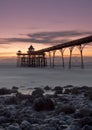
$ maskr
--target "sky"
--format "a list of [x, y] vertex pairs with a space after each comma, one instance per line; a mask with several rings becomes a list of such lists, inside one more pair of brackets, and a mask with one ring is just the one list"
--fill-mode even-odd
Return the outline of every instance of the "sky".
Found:
[[[22, 50], [22, 52], [26, 52], [28, 47], [32, 44], [34, 46], [35, 50], [37, 50], [51, 46], [66, 42], [71, 40], [90, 35], [92, 35], [92, 0], [0, 0], [0, 58], [5, 57], [11, 57], [16, 56], [16, 52], [19, 50]], [[85, 50], [85, 55], [90, 55], [92, 54], [91, 50], [92, 50], [91, 46], [88, 46]], [[66, 53], [68, 52], [67, 50]]]

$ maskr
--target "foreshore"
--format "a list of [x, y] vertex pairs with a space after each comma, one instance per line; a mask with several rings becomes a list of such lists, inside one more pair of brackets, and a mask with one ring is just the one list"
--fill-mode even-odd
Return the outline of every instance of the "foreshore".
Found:
[[23, 94], [19, 92], [17, 87], [13, 87], [12, 89], [1, 88], [0, 91], [0, 130], [49, 130], [92, 130], [92, 88], [87, 86], [77, 87], [75, 87], [71, 85], [66, 85], [68, 86], [60, 87], [62, 86], [57, 86], [52, 89], [51, 87], [47, 86], [43, 88], [35, 88], [33, 89], [32, 94]]

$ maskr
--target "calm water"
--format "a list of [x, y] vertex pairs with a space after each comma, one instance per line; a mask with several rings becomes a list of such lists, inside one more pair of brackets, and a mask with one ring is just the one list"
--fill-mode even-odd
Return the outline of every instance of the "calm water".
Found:
[[19, 87], [21, 91], [25, 91], [30, 92], [31, 90], [31, 88], [38, 87], [43, 87], [47, 85], [51, 86], [49, 87], [54, 87], [58, 85], [62, 86], [66, 85], [71, 84], [75, 86], [81, 86], [85, 85], [92, 86], [92, 68], [81, 69], [79, 68], [73, 68], [70, 70], [66, 68], [67, 69], [60, 68], [62, 67], [57, 67], [53, 69], [54, 68], [18, 68], [14, 66], [9, 67], [11, 66], [5, 67], [7, 66], [4, 66], [0, 67], [0, 88], [4, 87], [11, 88], [13, 87], [11, 86], [15, 86]]

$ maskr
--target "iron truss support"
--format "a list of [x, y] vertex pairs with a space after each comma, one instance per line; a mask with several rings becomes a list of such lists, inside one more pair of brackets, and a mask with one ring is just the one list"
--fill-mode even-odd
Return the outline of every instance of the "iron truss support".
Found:
[[56, 66], [55, 65], [55, 56], [56, 50], [54, 50], [53, 52], [53, 56], [52, 59], [53, 57], [52, 67]]
[[51, 51], [49, 51], [49, 60], [50, 64], [49, 64], [51, 68]]
[[[56, 53], [56, 50], [52, 51], [52, 53], [51, 53], [51, 51], [49, 51], [49, 62], [51, 63], [49, 64], [51, 68], [51, 66], [54, 67], [55, 66], [55, 53]], [[52, 54], [52, 55], [51, 55]]]
[[72, 47], [69, 47], [70, 52], [69, 63], [69, 69], [71, 69], [71, 64], [72, 56], [72, 52], [74, 48], [74, 46], [70, 46]]
[[60, 50], [62, 58], [62, 67], [64, 68], [65, 67], [64, 60], [64, 54], [65, 48], [64, 48], [60, 49]]
[[81, 62], [81, 68], [83, 69], [84, 68], [84, 64], [83, 55], [83, 50], [86, 45], [86, 44], [81, 45], [83, 44], [80, 45], [76, 48], [78, 48], [80, 52]]

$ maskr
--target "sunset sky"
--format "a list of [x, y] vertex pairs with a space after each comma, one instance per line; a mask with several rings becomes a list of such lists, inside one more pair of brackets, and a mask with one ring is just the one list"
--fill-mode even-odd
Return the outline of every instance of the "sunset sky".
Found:
[[[90, 35], [92, 35], [92, 0], [0, 0], [0, 57], [7, 56], [15, 56], [17, 51], [21, 50], [26, 53], [28, 47], [32, 44], [35, 48], [37, 50], [68, 41], [82, 37]], [[87, 55], [91, 55], [92, 49], [90, 45], [85, 51], [86, 56]]]

